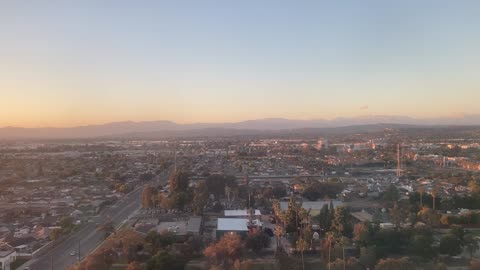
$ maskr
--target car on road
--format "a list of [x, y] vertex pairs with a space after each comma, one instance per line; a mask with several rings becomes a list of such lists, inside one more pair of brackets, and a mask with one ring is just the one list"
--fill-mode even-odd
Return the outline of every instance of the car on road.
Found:
[[70, 256], [75, 256], [76, 254], [76, 252], [75, 251], [71, 251], [70, 254]]

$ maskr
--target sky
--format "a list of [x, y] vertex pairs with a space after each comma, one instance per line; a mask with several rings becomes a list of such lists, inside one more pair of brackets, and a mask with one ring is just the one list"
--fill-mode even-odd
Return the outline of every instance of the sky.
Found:
[[47, 126], [72, 126], [131, 120], [136, 121], [169, 120], [181, 123], [206, 122], [231, 122], [252, 119], [279, 117], [295, 119], [308, 119], [363, 116], [368, 115], [402, 115], [420, 118], [480, 113], [480, 15], [480, 1], [455, 1], [437, 0], [413, 1], [355, 0], [335, 1], [231, 0], [113, 1], [28, 1], [6, 0], [0, 2], [0, 126], [42, 127]]

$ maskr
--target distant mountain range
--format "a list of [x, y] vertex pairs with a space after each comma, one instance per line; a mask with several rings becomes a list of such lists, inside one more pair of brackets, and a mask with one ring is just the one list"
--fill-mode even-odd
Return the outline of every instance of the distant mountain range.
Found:
[[459, 125], [480, 125], [480, 115], [465, 115], [460, 117], [451, 117], [420, 119], [403, 116], [368, 116], [348, 118], [337, 118], [330, 120], [323, 119], [309, 120], [296, 120], [280, 118], [271, 118], [229, 123], [206, 123], [180, 124], [169, 121], [156, 121], [134, 122], [130, 121], [109, 123], [107, 124], [82, 126], [66, 128], [32, 128], [10, 127], [0, 128], [0, 139], [46, 139], [112, 137], [175, 136], [184, 136], [190, 134], [194, 136], [211, 136], [248, 135], [282, 131], [289, 131], [301, 129], [335, 128], [353, 126], [385, 124], [427, 126], [433, 126], [440, 125], [444, 126]]

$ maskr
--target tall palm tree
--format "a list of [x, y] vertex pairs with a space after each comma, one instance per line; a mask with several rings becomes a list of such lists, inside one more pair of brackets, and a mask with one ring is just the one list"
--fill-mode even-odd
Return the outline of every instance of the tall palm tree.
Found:
[[435, 185], [432, 189], [431, 193], [432, 199], [432, 205], [433, 210], [436, 210], [436, 198], [438, 191], [438, 187], [436, 186]]
[[419, 188], [418, 186], [418, 191], [420, 195], [420, 208], [424, 207], [423, 206], [423, 194], [425, 190], [424, 186], [420, 186]]

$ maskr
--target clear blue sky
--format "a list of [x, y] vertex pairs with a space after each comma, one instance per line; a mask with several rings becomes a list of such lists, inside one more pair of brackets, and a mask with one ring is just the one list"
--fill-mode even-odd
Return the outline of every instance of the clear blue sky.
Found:
[[334, 1], [197, 1], [12, 1], [0, 2], [0, 126], [66, 126], [127, 120], [171, 120], [181, 122], [218, 122], [270, 117], [281, 117], [305, 119], [365, 115], [404, 115], [416, 117], [428, 117], [480, 113], [480, 1]]

